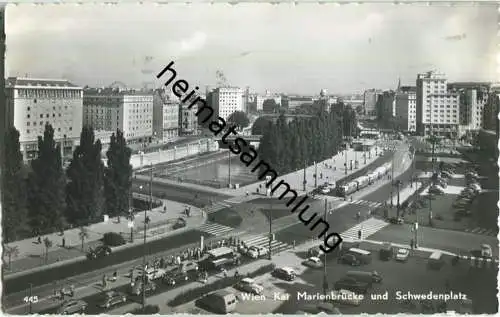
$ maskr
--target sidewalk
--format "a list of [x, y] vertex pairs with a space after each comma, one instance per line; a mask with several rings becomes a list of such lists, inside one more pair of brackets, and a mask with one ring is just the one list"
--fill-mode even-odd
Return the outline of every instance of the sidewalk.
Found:
[[[76, 228], [65, 231], [63, 236], [59, 233], [54, 233], [42, 236], [42, 243], [40, 244], [33, 238], [13, 242], [7, 245], [9, 247], [17, 247], [19, 251], [18, 257], [12, 257], [11, 270], [4, 268], [4, 274], [8, 275], [56, 263], [61, 264], [66, 260], [71, 259], [85, 255], [89, 248], [101, 244], [100, 240], [106, 232], [114, 232], [122, 234], [127, 242], [126, 247], [133, 245], [129, 242], [130, 236], [130, 230], [128, 221], [123, 216], [120, 223], [114, 218], [107, 221], [87, 226], [88, 237], [84, 241], [84, 247], [82, 251], [82, 242], [79, 236], [80, 228]], [[177, 218], [184, 216], [184, 210], [186, 205], [177, 202], [162, 200], [163, 205], [152, 210], [146, 212], [151, 221], [146, 234], [150, 238], [154, 236], [166, 236], [174, 232], [170, 228]], [[192, 216], [186, 219], [187, 224], [185, 228], [190, 228], [197, 227], [205, 222], [206, 218], [202, 214], [200, 210], [191, 206]], [[134, 242], [140, 242], [143, 238], [144, 223], [143, 212], [138, 212], [136, 216], [134, 232]], [[47, 263], [45, 260], [45, 246], [43, 241], [47, 237], [52, 241], [53, 246], [49, 249]], [[8, 265], [8, 257], [4, 253], [4, 260]], [[62, 247], [62, 240], [64, 236], [65, 242], [65, 248]], [[163, 210], [163, 206], [168, 206], [165, 213]], [[176, 234], [180, 230], [175, 230]]]
[[[413, 186], [408, 186], [400, 190], [399, 199], [400, 197], [400, 204], [402, 204], [418, 191], [423, 185], [424, 184], [420, 182], [416, 182]], [[392, 198], [393, 199], [389, 198], [386, 202], [387, 205], [390, 205], [392, 201], [393, 204], [397, 204], [397, 199], [398, 195], [399, 194], [395, 193]]]

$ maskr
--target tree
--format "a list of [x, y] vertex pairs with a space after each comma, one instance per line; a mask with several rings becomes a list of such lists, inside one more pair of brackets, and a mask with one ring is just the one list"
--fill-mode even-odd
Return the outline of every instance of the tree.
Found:
[[4, 160], [2, 170], [2, 195], [3, 215], [2, 224], [3, 238], [5, 242], [15, 241], [19, 237], [19, 233], [26, 221], [27, 209], [26, 182], [24, 172], [23, 156], [20, 150], [19, 133], [13, 126], [6, 132], [5, 139], [5, 145]]
[[5, 253], [8, 257], [8, 264], [9, 270], [11, 267], [11, 261], [12, 257], [16, 258], [19, 254], [19, 247], [17, 246], [5, 246]]
[[78, 234], [81, 241], [81, 247], [82, 253], [84, 250], [84, 242], [89, 236], [88, 229], [84, 227], [80, 227], [80, 230]]
[[102, 147], [99, 139], [96, 141], [93, 129], [90, 127], [83, 127], [80, 138], [80, 144], [73, 153], [73, 158], [67, 170], [68, 183], [66, 189], [67, 195], [66, 199], [67, 205], [66, 212], [66, 216], [69, 222], [76, 225], [87, 225], [89, 221], [93, 222], [101, 218], [103, 205], [103, 188], [104, 166], [101, 159], [101, 153]]
[[241, 130], [241, 129], [246, 128], [249, 124], [250, 122], [247, 116], [244, 112], [240, 111], [236, 111], [231, 114], [227, 120], [227, 122], [231, 124], [232, 125], [234, 125]]
[[48, 262], [48, 255], [49, 249], [53, 246], [53, 242], [47, 237], [42, 241], [44, 242], [45, 250], [45, 262]]
[[64, 220], [63, 216], [65, 208], [65, 179], [62, 167], [62, 162], [60, 146], [54, 141], [54, 131], [51, 125], [45, 125], [44, 137], [38, 136], [38, 157], [32, 161], [31, 166], [32, 170], [28, 178], [28, 210], [30, 225], [35, 229], [37, 234], [41, 234], [63, 229]]
[[254, 122], [252, 126], [252, 135], [263, 135], [269, 128], [272, 123], [272, 120], [268, 117], [266, 117], [262, 116], [262, 117], [257, 118]]
[[129, 208], [129, 191], [131, 190], [132, 180], [132, 167], [130, 163], [130, 159], [132, 151], [127, 145], [122, 131], [117, 130], [117, 132], [111, 136], [110, 144], [106, 155], [108, 160], [104, 175], [104, 191], [106, 212], [111, 216], [119, 216], [124, 214], [128, 214]]
[[274, 113], [278, 112], [279, 107], [275, 100], [273, 99], [265, 99], [263, 103], [263, 112], [266, 113]]

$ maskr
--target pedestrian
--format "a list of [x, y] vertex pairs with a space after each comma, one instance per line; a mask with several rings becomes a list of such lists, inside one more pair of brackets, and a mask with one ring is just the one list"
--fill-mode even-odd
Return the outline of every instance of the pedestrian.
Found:
[[361, 240], [362, 236], [362, 231], [360, 230], [362, 229], [358, 230], [358, 239]]
[[38, 236], [38, 243], [41, 244], [42, 243], [41, 236]]
[[65, 238], [63, 236], [62, 241], [62, 247], [65, 248], [66, 244]]
[[411, 238], [410, 245], [411, 250], [415, 249], [414, 248], [414, 240], [412, 239]]

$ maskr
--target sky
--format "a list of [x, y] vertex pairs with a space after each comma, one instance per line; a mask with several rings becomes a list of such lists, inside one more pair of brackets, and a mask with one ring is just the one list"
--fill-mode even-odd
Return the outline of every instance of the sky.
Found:
[[417, 73], [434, 70], [446, 73], [450, 81], [498, 81], [495, 45], [498, 11], [493, 6], [442, 6], [371, 4], [338, 6], [317, 4], [277, 5], [263, 4], [223, 4], [179, 4], [157, 5], [153, 4], [93, 5], [53, 5], [49, 6], [9, 5], [6, 12], [6, 76], [26, 76], [40, 78], [66, 78], [81, 86], [105, 87], [118, 81], [129, 87], [140, 87], [147, 81], [159, 87], [164, 83], [155, 77], [170, 61], [174, 61], [178, 79], [185, 79], [191, 86], [216, 85], [216, 70], [222, 71], [227, 79], [228, 84], [242, 87], [249, 86], [251, 91], [261, 92], [265, 91], [304, 94], [318, 94], [323, 87], [330, 93], [348, 93], [361, 92], [368, 88], [395, 89], [400, 77], [402, 85], [414, 85]]

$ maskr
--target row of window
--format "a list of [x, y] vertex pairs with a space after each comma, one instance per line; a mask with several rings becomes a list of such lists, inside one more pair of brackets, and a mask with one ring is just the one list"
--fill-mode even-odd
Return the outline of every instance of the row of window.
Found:
[[[32, 108], [28, 106], [26, 109], [28, 113], [31, 109]], [[68, 110], [68, 106], [67, 105], [63, 107], [65, 108], [63, 109]], [[62, 106], [58, 106], [58, 110], [62, 110]], [[56, 106], [54, 106], [51, 108], [55, 111], [56, 110]], [[37, 107], [36, 109], [39, 110], [41, 109]], [[49, 109], [42, 109], [46, 111]], [[47, 107], [42, 107], [45, 108]]]
[[81, 92], [76, 90], [58, 90], [38, 89], [18, 89], [18, 97], [23, 98], [81, 98]]
[[[41, 129], [38, 129], [38, 133], [43, 133], [43, 128], [39, 128]], [[32, 130], [28, 129], [26, 131], [27, 134], [30, 134]], [[61, 131], [61, 129], [59, 126], [56, 131], [59, 132]], [[72, 127], [69, 127], [68, 131], [72, 131]], [[43, 125], [43, 123], [42, 121], [40, 125]], [[36, 129], [35, 131], [32, 132], [37, 133]], [[36, 124], [37, 123], [33, 124], [36, 125]], [[66, 135], [63, 136], [66, 137]]]

